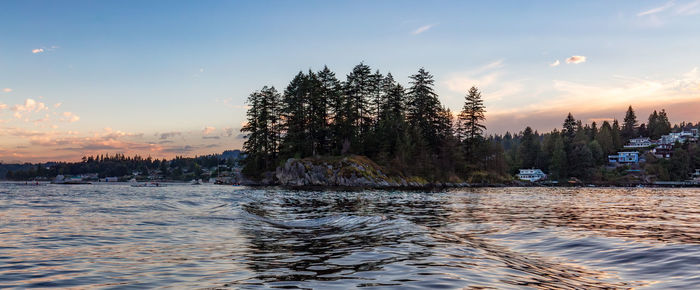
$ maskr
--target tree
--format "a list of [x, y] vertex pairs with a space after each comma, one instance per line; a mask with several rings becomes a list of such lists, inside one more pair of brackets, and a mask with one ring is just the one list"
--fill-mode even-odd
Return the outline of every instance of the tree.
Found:
[[603, 154], [612, 154], [616, 152], [617, 148], [615, 148], [612, 136], [612, 127], [608, 121], [604, 121], [598, 133], [595, 138], [595, 140], [600, 146]]
[[621, 133], [623, 138], [623, 142], [627, 142], [630, 138], [635, 138], [637, 133], [637, 125], [638, 125], [635, 112], [631, 106], [629, 106], [624, 119]]
[[354, 67], [351, 73], [347, 75], [344, 89], [346, 96], [346, 111], [347, 120], [352, 129], [349, 140], [355, 150], [361, 151], [363, 147], [362, 141], [365, 136], [370, 130], [372, 122], [372, 118], [370, 104], [371, 100], [370, 98], [374, 88], [373, 78], [370, 67], [361, 62], [360, 64]]
[[485, 108], [481, 94], [476, 87], [472, 86], [465, 97], [465, 102], [463, 108], [458, 117], [461, 122], [461, 128], [458, 128], [461, 136], [464, 136], [464, 141], [468, 144], [475, 143], [477, 138], [482, 138], [483, 131], [487, 128], [483, 123], [485, 119]]
[[245, 125], [241, 128], [241, 132], [247, 133], [243, 147], [247, 154], [245, 164], [246, 172], [252, 176], [256, 176], [262, 172], [273, 168], [276, 164], [279, 151], [279, 145], [280, 129], [278, 116], [280, 109], [280, 96], [274, 87], [269, 87], [265, 86], [259, 91], [252, 93], [249, 97], [247, 103], [249, 107], [246, 115], [248, 120]]
[[419, 129], [421, 136], [415, 136], [425, 140], [430, 151], [435, 152], [438, 146], [441, 141], [439, 137], [439, 126], [442, 116], [442, 107], [433, 88], [434, 84], [433, 76], [423, 68], [420, 68], [418, 72], [410, 77], [411, 80], [407, 95], [408, 99], [407, 108], [407, 119], [411, 127]]
[[552, 154], [552, 160], [549, 169], [551, 178], [557, 180], [563, 180], [567, 178], [567, 174], [568, 160], [563, 139], [559, 134], [553, 135], [555, 139], [554, 144], [555, 144], [553, 153]]
[[615, 118], [613, 121], [612, 129], [611, 133], [613, 142], [614, 149], [617, 150], [623, 147], [624, 144], [623, 144], [620, 127], [618, 122]]
[[572, 143], [576, 135], [576, 131], [577, 123], [572, 114], [570, 113], [569, 112], [563, 124], [562, 136], [564, 142], [567, 146]]
[[521, 142], [518, 151], [521, 163], [521, 167], [526, 168], [533, 168], [537, 166], [537, 162], [540, 151], [540, 147], [537, 142], [536, 137], [533, 133], [532, 129], [528, 126], [523, 132]]

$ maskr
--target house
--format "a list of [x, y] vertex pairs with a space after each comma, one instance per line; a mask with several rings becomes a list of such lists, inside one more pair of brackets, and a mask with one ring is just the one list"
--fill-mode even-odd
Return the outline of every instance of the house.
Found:
[[628, 144], [623, 147], [625, 148], [644, 148], [652, 146], [652, 142], [651, 142], [650, 138], [646, 137], [638, 137], [640, 138], [636, 138], [630, 139]]
[[617, 164], [625, 164], [638, 163], [639, 161], [639, 152], [633, 151], [628, 151], [626, 152], [620, 152], [619, 151], [617, 155], [610, 155], [608, 156], [609, 162], [610, 163], [614, 165]]
[[700, 182], [700, 169], [696, 169], [694, 173], [692, 175], [692, 179], [696, 181]]
[[103, 181], [106, 182], [118, 182], [119, 180], [119, 178], [117, 177], [105, 177]]
[[548, 177], [547, 176], [542, 170], [538, 169], [519, 169], [520, 173], [516, 176], [521, 180], [527, 180], [531, 182], [539, 181], [540, 180], [545, 179]]

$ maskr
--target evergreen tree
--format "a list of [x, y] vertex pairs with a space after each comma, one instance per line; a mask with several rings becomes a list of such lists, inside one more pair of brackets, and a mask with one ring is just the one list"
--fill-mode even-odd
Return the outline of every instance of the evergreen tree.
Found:
[[421, 136], [414, 136], [417, 138], [422, 138], [427, 144], [429, 150], [435, 152], [442, 140], [439, 139], [439, 125], [442, 121], [442, 107], [433, 88], [434, 84], [433, 76], [423, 68], [420, 68], [417, 74], [410, 76], [410, 85], [407, 95], [408, 99], [407, 106], [407, 120], [412, 128], [418, 128], [413, 132], [420, 132]]
[[458, 128], [459, 134], [463, 139], [465, 156], [467, 162], [473, 162], [476, 158], [477, 147], [482, 144], [483, 132], [486, 128], [483, 123], [485, 119], [485, 108], [481, 94], [476, 87], [472, 86], [465, 97], [465, 102], [462, 110], [458, 116], [460, 128]]
[[303, 157], [312, 155], [313, 147], [309, 132], [308, 115], [310, 113], [309, 106], [309, 102], [311, 91], [309, 87], [309, 77], [302, 72], [299, 72], [290, 83], [285, 90], [281, 110], [281, 115], [283, 122], [283, 134], [284, 136], [280, 150], [285, 157]]
[[321, 94], [326, 100], [328, 108], [329, 127], [328, 131], [329, 139], [329, 152], [335, 155], [340, 154], [343, 143], [347, 140], [349, 142], [352, 132], [351, 125], [348, 121], [347, 100], [342, 92], [342, 88], [340, 83], [333, 72], [325, 65], [322, 70], [316, 74], [321, 86]]
[[614, 118], [613, 122], [611, 134], [612, 135], [613, 145], [615, 150], [618, 150], [624, 146], [623, 141], [622, 139], [620, 127], [618, 121]]
[[563, 180], [567, 178], [568, 160], [563, 139], [559, 134], [555, 134], [552, 136], [554, 139], [554, 150], [552, 154], [552, 160], [549, 168], [550, 174], [551, 179], [558, 180]]
[[351, 124], [352, 132], [349, 139], [355, 151], [359, 152], [363, 150], [364, 145], [362, 141], [371, 128], [372, 122], [371, 96], [374, 90], [374, 79], [370, 67], [361, 62], [360, 64], [354, 67], [351, 73], [347, 75], [346, 81], [344, 85], [347, 99], [347, 121]]
[[608, 121], [604, 121], [598, 133], [595, 138], [595, 140], [600, 146], [603, 154], [614, 154], [617, 149], [614, 144], [612, 136], [612, 127]]
[[521, 167], [526, 168], [533, 168], [537, 166], [537, 162], [540, 151], [540, 147], [537, 142], [536, 137], [529, 125], [523, 132], [521, 142], [519, 148], [519, 155], [521, 163]]
[[573, 141], [576, 135], [576, 131], [577, 123], [572, 114], [570, 113], [569, 113], [566, 118], [563, 124], [562, 135], [565, 146], [566, 145], [573, 143]]
[[635, 138], [637, 133], [637, 122], [636, 115], [632, 107], [629, 106], [624, 119], [621, 133], [623, 138], [623, 142], [627, 142], [630, 138]]

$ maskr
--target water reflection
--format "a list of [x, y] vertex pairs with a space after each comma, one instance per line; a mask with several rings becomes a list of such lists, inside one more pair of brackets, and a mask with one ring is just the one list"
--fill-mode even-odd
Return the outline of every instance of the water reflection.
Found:
[[179, 287], [186, 288], [219, 287], [345, 288], [375, 286], [399, 288], [637, 288], [647, 286], [655, 288], [698, 288], [700, 277], [700, 192], [696, 189], [588, 189], [517, 188], [456, 190], [445, 192], [313, 192], [202, 186], [173, 186], [162, 188], [132, 188], [125, 186], [45, 187], [40, 190], [0, 185], [0, 287]]

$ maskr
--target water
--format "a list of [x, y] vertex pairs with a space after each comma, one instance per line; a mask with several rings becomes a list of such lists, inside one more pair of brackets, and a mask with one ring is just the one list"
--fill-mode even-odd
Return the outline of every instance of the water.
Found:
[[150, 288], [157, 287], [197, 288], [295, 288], [342, 289], [373, 286], [383, 288], [460, 288], [464, 287], [507, 288], [700, 288], [700, 189], [671, 189], [519, 188], [454, 190], [446, 192], [309, 192], [202, 185], [198, 186], [174, 185], [162, 188], [135, 188], [124, 185], [52, 185], [35, 187], [0, 184], [0, 287]]

